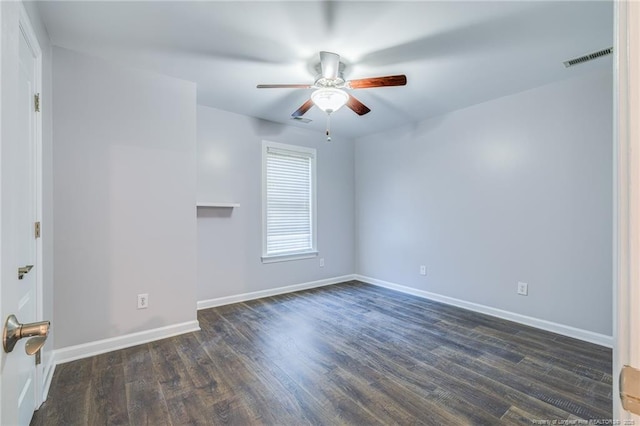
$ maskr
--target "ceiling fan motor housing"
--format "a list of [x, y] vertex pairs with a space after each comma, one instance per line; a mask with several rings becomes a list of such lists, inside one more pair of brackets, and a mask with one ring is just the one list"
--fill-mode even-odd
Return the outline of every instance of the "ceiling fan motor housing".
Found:
[[345, 71], [346, 66], [343, 62], [339, 62], [338, 70], [338, 74], [335, 79], [323, 77], [322, 72], [321, 63], [317, 62], [313, 68], [315, 72], [316, 78], [314, 84], [315, 87], [322, 88], [341, 88], [345, 86], [344, 69]]

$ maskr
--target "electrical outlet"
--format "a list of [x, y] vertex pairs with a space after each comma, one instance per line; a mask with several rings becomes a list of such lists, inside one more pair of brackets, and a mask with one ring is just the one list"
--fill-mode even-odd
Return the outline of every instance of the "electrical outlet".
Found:
[[527, 296], [528, 294], [528, 284], [523, 282], [518, 282], [517, 287], [517, 293], [520, 295]]
[[320, 258], [319, 261], [319, 267], [321, 267], [321, 268], [325, 266], [325, 260], [324, 258]]
[[148, 298], [148, 294], [144, 293], [146, 294], [138, 294], [137, 297], [137, 309], [144, 309], [148, 308], [148, 302], [149, 304]]
[[420, 265], [420, 275], [426, 276], [427, 272], [426, 267], [425, 265]]

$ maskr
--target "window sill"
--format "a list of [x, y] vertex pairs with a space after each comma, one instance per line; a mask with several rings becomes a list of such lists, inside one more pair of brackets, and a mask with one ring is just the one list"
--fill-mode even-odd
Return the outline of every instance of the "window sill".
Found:
[[289, 261], [307, 259], [317, 257], [318, 253], [317, 251], [312, 251], [308, 252], [299, 253], [291, 254], [276, 255], [266, 256], [262, 256], [261, 259], [262, 263], [273, 263]]

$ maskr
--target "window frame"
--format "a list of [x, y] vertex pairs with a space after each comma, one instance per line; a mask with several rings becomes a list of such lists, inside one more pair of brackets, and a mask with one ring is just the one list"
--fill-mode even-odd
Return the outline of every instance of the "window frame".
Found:
[[[262, 254], [261, 259], [262, 263], [271, 263], [313, 258], [318, 256], [317, 243], [317, 150], [313, 148], [264, 140], [262, 142]], [[270, 148], [281, 151], [288, 151], [292, 153], [304, 156], [309, 157], [311, 167], [310, 192], [311, 248], [306, 250], [293, 251], [279, 254], [271, 254], [267, 253], [267, 178], [267, 159]]]

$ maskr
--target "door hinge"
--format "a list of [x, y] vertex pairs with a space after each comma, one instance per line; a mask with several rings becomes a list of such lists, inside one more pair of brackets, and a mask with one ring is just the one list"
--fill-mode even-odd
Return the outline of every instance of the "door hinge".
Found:
[[38, 93], [37, 92], [34, 96], [34, 106], [35, 112], [40, 112], [40, 94]]
[[41, 236], [41, 224], [38, 220], [34, 225], [34, 232], [35, 238], [40, 238]]
[[619, 384], [620, 387], [619, 392], [623, 408], [628, 411], [635, 414], [640, 414], [640, 370], [630, 366], [626, 365], [621, 369]]

